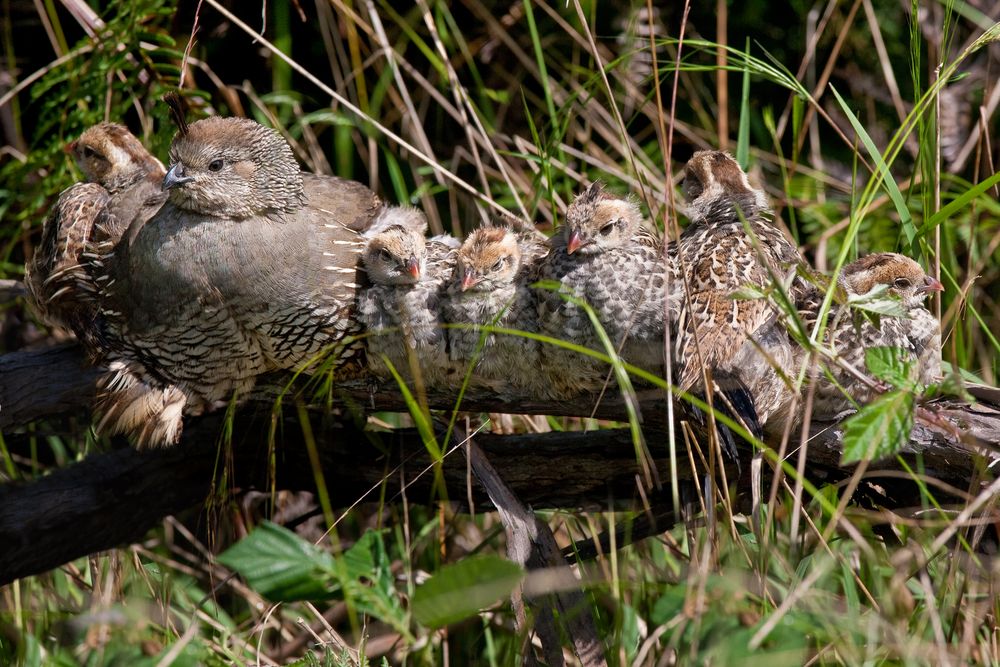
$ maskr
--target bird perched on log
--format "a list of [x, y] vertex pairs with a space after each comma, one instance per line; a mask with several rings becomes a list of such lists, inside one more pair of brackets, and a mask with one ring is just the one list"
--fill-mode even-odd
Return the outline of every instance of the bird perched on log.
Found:
[[[697, 151], [686, 165], [683, 187], [688, 204], [686, 210], [691, 223], [669, 250], [685, 276], [676, 286], [687, 291], [687, 298], [682, 294], [676, 297], [682, 304], [677, 322], [676, 344], [677, 384], [684, 391], [704, 392], [704, 371], [719, 384], [737, 383], [740, 407], [734, 402], [734, 411], [757, 433], [790, 390], [776, 369], [787, 368], [792, 360], [792, 346], [771, 299], [737, 299], [743, 287], [773, 293], [772, 287], [795, 275], [798, 266], [805, 264], [799, 252], [769, 220], [770, 211], [763, 192], [751, 186], [745, 173], [728, 153], [721, 151]], [[797, 294], [806, 285], [796, 276], [790, 289]], [[754, 404], [745, 406], [746, 391]]]
[[[830, 351], [841, 363], [825, 363], [829, 375], [819, 372], [813, 402], [813, 418], [826, 421], [833, 420], [874, 398], [880, 391], [878, 383], [868, 377], [865, 364], [865, 351], [877, 347], [900, 348], [913, 366], [915, 380], [924, 385], [938, 381], [941, 376], [941, 341], [940, 324], [925, 306], [924, 301], [929, 293], [943, 289], [941, 282], [926, 274], [918, 263], [906, 256], [894, 253], [877, 253], [865, 256], [843, 267], [837, 284], [838, 291], [828, 314], [824, 339]], [[797, 307], [805, 331], [811, 333], [816, 325], [825, 293], [816, 288], [798, 300]], [[881, 296], [883, 292], [890, 298], [899, 300], [902, 311], [895, 316], [883, 314], [876, 319], [855, 306], [860, 300]], [[807, 359], [805, 349], [797, 348], [794, 369]]]
[[466, 328], [453, 327], [448, 330], [449, 354], [452, 361], [462, 364], [476, 362], [472, 382], [496, 388], [526, 389], [537, 395], [543, 395], [547, 385], [539, 372], [539, 343], [531, 338], [480, 332], [479, 326], [486, 325], [537, 333], [537, 316], [533, 290], [528, 286], [533, 282], [539, 261], [547, 251], [544, 237], [529, 223], [513, 220], [507, 220], [498, 224], [481, 227], [471, 233], [458, 251], [454, 278], [448, 283], [443, 315], [449, 324], [470, 325]]
[[[222, 400], [246, 395], [262, 372], [307, 367], [329, 348], [341, 365], [356, 362], [363, 348], [351, 338], [360, 331], [353, 312], [358, 287], [358, 261], [364, 246], [361, 234], [378, 211], [380, 200], [363, 185], [342, 179], [301, 173], [289, 146], [277, 132], [248, 119], [212, 117], [188, 125], [182, 121], [170, 149], [170, 166], [161, 183], [169, 199], [151, 218], [135, 218], [111, 256], [103, 258], [102, 313], [115, 344], [116, 367], [106, 383], [105, 420], [115, 430], [136, 434], [140, 445], [170, 444], [179, 436], [181, 414], [199, 412]], [[173, 389], [172, 402], [147, 404], [130, 389], [136, 382]]]
[[130, 221], [150, 199], [159, 199], [160, 183], [165, 172], [162, 164], [123, 126], [112, 123], [102, 123], [86, 129], [78, 139], [67, 145], [66, 152], [72, 156], [86, 179], [62, 192], [43, 225], [42, 240], [26, 269], [26, 282], [34, 308], [48, 324], [72, 330], [91, 355], [99, 353], [97, 339], [100, 335], [95, 300], [94, 268], [88, 249], [101, 242], [116, 243], [122, 234], [121, 220]]
[[[601, 183], [596, 183], [575, 198], [567, 210], [562, 232], [552, 237], [550, 252], [540, 265], [539, 278], [559, 283], [559, 291], [541, 290], [536, 294], [540, 333], [606, 352], [585, 309], [559, 295], [566, 294], [589, 303], [611, 341], [628, 361], [657, 370], [662, 367], [666, 273], [670, 268], [663, 262], [661, 241], [644, 219], [637, 203], [606, 192]], [[542, 354], [549, 379], [559, 393], [576, 393], [600, 388], [607, 376], [608, 366], [573, 351], [552, 347]]]
[[426, 239], [427, 220], [422, 212], [415, 208], [391, 207], [383, 211], [365, 234], [366, 244], [362, 259], [371, 286], [358, 296], [358, 318], [366, 326], [369, 369], [376, 377], [392, 380], [393, 376], [385, 362], [386, 359], [402, 377], [410, 379], [420, 378], [424, 385], [441, 386], [461, 379], [456, 368], [448, 362], [446, 333], [443, 328], [442, 305], [446, 287], [454, 269], [458, 240], [446, 235]]

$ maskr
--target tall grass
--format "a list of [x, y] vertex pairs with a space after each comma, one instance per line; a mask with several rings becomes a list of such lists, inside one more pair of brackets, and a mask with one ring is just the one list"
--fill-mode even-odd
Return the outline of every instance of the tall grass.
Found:
[[[436, 231], [462, 233], [502, 209], [528, 216], [550, 231], [573, 195], [598, 177], [618, 191], [640, 194], [655, 224], [670, 231], [676, 219], [671, 172], [696, 149], [720, 145], [715, 119], [738, 114], [736, 153], [768, 190], [785, 223], [814, 264], [835, 269], [866, 251], [901, 249], [939, 271], [947, 288], [941, 303], [947, 362], [994, 383], [1000, 368], [996, 330], [1000, 248], [995, 168], [996, 103], [991, 101], [999, 27], [966, 3], [869, 3], [794, 5], [778, 30], [765, 2], [729, 7], [728, 35], [713, 35], [710, 9], [694, 6], [681, 43], [681, 7], [661, 7], [653, 36], [639, 37], [631, 7], [585, 2], [419, 2], [405, 10], [387, 2], [292, 4], [234, 8], [204, 0], [185, 78], [201, 113], [244, 113], [279, 127], [309, 167], [364, 181], [392, 200], [423, 207]], [[617, 551], [578, 568], [613, 664], [945, 664], [998, 661], [996, 574], [977, 546], [985, 536], [925, 489], [925, 511], [905, 515], [854, 506], [840, 486], [815, 487], [792, 462], [768, 450], [767, 465], [784, 471], [756, 526], [735, 507], [722, 507], [728, 530], [692, 525]], [[236, 577], [215, 555], [268, 516], [286, 522], [301, 499], [276, 492], [266, 508], [222, 502], [212, 543], [191, 517], [169, 519], [143, 543], [15, 583], [0, 591], [0, 660], [34, 664], [233, 664], [366, 664], [365, 655], [411, 664], [518, 664], [523, 645], [506, 602], [444, 629], [414, 618], [408, 605], [428, 576], [466, 555], [502, 553], [502, 530], [493, 514], [457, 515], [451, 507], [379, 501], [341, 512], [320, 497], [324, 520], [297, 529], [322, 548], [314, 552], [278, 534], [270, 545], [294, 545], [282, 556], [327, 585], [334, 599], [270, 603], [252, 576]], [[44, 69], [34, 82], [9, 97], [10, 145], [0, 159], [0, 274], [18, 278], [49, 202], [77, 176], [60, 147], [90, 123], [125, 118], [161, 156], [172, 132], [157, 97], [177, 82], [195, 14], [186, 9], [176, 21], [164, 0], [144, 0], [102, 12], [101, 40], [80, 39], [80, 25], [53, 3], [37, 4], [59, 50], [44, 54], [6, 25], [5, 71]], [[89, 439], [78, 431], [65, 439], [40, 428], [23, 449], [4, 448], [4, 478], [29, 477], [87, 452]], [[940, 95], [959, 83], [974, 123], [957, 130], [973, 147], [964, 162], [947, 162], [941, 154]], [[544, 517], [564, 544], [594, 534], [622, 516], [566, 511]], [[7, 350], [39, 337], [19, 305], [6, 305], [0, 325]], [[456, 455], [413, 395], [413, 421], [437, 458]], [[609, 344], [604, 350], [622, 385], [638, 370], [620, 363]], [[729, 70], [729, 109], [718, 109], [715, 84]], [[550, 428], [602, 427], [599, 422], [549, 418]], [[399, 425], [399, 416], [373, 415], [372, 424]], [[992, 500], [969, 493], [968, 501], [992, 510]], [[537, 428], [537, 423], [515, 418], [516, 429]], [[20, 159], [14, 138], [30, 149]]]

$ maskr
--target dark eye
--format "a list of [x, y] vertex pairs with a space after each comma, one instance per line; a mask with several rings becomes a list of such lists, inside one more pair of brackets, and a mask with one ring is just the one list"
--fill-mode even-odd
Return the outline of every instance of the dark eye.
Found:
[[895, 287], [899, 289], [903, 289], [907, 288], [911, 286], [911, 282], [905, 278], [897, 278], [893, 283]]
[[213, 172], [217, 172], [221, 170], [224, 165], [224, 161], [221, 159], [215, 159], [208, 165], [208, 169]]
[[607, 236], [612, 232], [619, 221], [615, 220], [604, 225], [600, 230], [600, 234], [603, 236]]
[[97, 156], [97, 152], [88, 146], [83, 146], [82, 153], [85, 158], [93, 158]]
[[382, 249], [380, 252], [380, 257], [384, 260], [389, 261], [393, 259], [393, 256], [390, 250], [386, 249]]
[[497, 271], [501, 270], [504, 266], [506, 262], [506, 258], [501, 258], [493, 265], [492, 270]]

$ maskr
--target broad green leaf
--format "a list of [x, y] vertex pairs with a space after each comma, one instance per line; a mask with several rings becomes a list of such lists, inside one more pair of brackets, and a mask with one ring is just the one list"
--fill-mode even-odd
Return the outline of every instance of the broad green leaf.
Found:
[[912, 376], [913, 366], [910, 353], [898, 347], [875, 347], [865, 350], [865, 362], [868, 369], [875, 377], [888, 383], [898, 389], [912, 389], [916, 386]]
[[241, 574], [253, 589], [270, 600], [283, 601], [328, 598], [333, 587], [331, 572], [333, 568], [333, 559], [331, 555], [287, 529], [269, 522], [265, 522], [218, 557], [218, 561]]
[[411, 608], [415, 619], [423, 625], [432, 628], [439, 628], [476, 614], [482, 609], [509, 595], [525, 576], [522, 567], [492, 554], [467, 558], [454, 564], [444, 566], [425, 583], [416, 589], [412, 601]]
[[908, 443], [913, 424], [913, 413], [914, 401], [913, 394], [907, 391], [892, 391], [881, 396], [865, 406], [845, 422], [844, 445], [841, 463], [846, 464], [864, 460], [879, 460], [896, 453]]

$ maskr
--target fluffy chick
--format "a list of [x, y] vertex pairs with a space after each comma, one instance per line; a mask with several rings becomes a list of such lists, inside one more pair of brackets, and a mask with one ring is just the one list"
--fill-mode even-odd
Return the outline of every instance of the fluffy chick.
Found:
[[[546, 335], [605, 352], [592, 322], [583, 308], [561, 297], [560, 292], [582, 300], [591, 306], [608, 337], [627, 361], [657, 371], [662, 369], [665, 313], [665, 286], [671, 266], [663, 262], [661, 241], [644, 219], [636, 202], [606, 192], [600, 183], [596, 183], [575, 198], [567, 210], [562, 231], [551, 238], [551, 251], [541, 263], [538, 277], [559, 283], [559, 291], [543, 290], [537, 296], [540, 331]], [[575, 393], [599, 389], [607, 376], [608, 366], [572, 351], [552, 347], [543, 350], [543, 362], [550, 381], [559, 393]]]
[[[864, 404], [878, 395], [878, 385], [871, 377], [867, 383], [858, 377], [859, 373], [866, 377], [865, 351], [874, 347], [895, 347], [904, 350], [914, 366], [916, 379], [922, 384], [934, 383], [941, 378], [941, 341], [940, 324], [923, 303], [929, 293], [943, 289], [940, 282], [927, 274], [916, 261], [896, 253], [877, 253], [865, 256], [843, 267], [838, 282], [840, 293], [828, 313], [825, 340], [829, 349], [844, 365], [826, 362], [826, 372], [818, 372], [813, 403], [813, 418], [825, 421], [833, 420], [854, 409], [855, 404]], [[876, 320], [850, 305], [849, 301], [873, 295], [880, 288], [891, 298], [899, 299], [905, 313], [904, 317], [881, 316]], [[825, 294], [820, 290], [814, 290], [798, 301], [799, 315], [808, 333], [815, 327]], [[806, 361], [806, 352], [797, 349], [796, 368]], [[782, 421], [788, 417], [787, 405], [782, 407]]]
[[535, 333], [537, 329], [537, 318], [533, 292], [530, 287], [539, 260], [546, 252], [543, 239], [527, 222], [521, 231], [503, 224], [478, 228], [470, 234], [458, 251], [454, 278], [448, 285], [444, 308], [445, 319], [449, 324], [464, 325], [468, 328], [453, 327], [448, 330], [450, 359], [461, 364], [476, 363], [472, 383], [487, 385], [499, 390], [511, 388], [523, 394], [525, 390], [535, 395], [543, 394], [546, 387], [539, 374], [539, 343], [531, 338], [490, 333], [484, 335], [478, 327], [487, 325]]
[[393, 380], [386, 359], [403, 378], [422, 380], [425, 386], [438, 387], [457, 386], [458, 371], [449, 363], [441, 309], [447, 282], [451, 279], [456, 259], [457, 241], [449, 236], [440, 236], [425, 240], [427, 222], [422, 212], [414, 208], [392, 207], [384, 211], [365, 234], [367, 241], [361, 258], [371, 285], [360, 292], [358, 299], [358, 318], [368, 331], [366, 337], [369, 369], [377, 378]]

